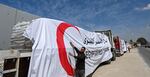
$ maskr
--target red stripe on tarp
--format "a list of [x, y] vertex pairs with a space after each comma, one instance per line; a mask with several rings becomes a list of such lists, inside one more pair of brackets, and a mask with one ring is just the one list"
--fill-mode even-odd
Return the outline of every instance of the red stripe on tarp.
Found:
[[64, 41], [64, 34], [66, 29], [70, 27], [72, 27], [78, 30], [79, 31], [77, 27], [71, 25], [71, 24], [66, 23], [62, 23], [58, 26], [57, 31], [57, 40], [56, 38], [57, 42], [59, 55], [59, 58], [62, 66], [67, 73], [68, 75], [73, 76], [74, 76], [74, 70], [70, 64], [68, 60], [67, 55], [66, 49]]

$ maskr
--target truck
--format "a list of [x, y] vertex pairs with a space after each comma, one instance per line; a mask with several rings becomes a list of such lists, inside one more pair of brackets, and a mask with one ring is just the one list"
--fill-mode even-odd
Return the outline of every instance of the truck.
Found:
[[113, 55], [113, 56], [110, 61], [108, 61], [109, 64], [111, 60], [112, 61], [115, 61], [116, 59], [116, 49], [114, 45], [114, 42], [112, 32], [111, 30], [104, 30], [102, 31], [95, 31], [96, 33], [100, 33], [105, 34], [108, 38], [110, 42], [111, 46], [111, 51]]
[[119, 36], [115, 36], [114, 38], [114, 42], [116, 50], [116, 52], [117, 56], [121, 56], [124, 55], [125, 52], [127, 52], [127, 48], [126, 44], [124, 40], [119, 38]]
[[0, 50], [0, 77], [27, 77], [28, 73], [28, 71], [30, 60], [31, 54], [30, 50], [19, 50], [15, 49], [17, 50]]
[[[30, 23], [31, 22], [23, 22], [16, 24], [13, 28], [11, 36], [11, 49], [5, 50], [0, 50], [0, 77], [27, 77], [28, 73], [28, 72], [32, 50], [32, 40], [30, 40], [27, 38], [23, 36], [23, 34], [27, 27]], [[109, 60], [109, 62], [112, 62], [108, 59], [114, 60], [117, 58], [115, 57], [112, 58], [112, 55], [110, 49], [110, 45], [108, 41], [108, 39], [106, 40], [107, 37], [104, 34], [105, 38], [102, 40], [98, 40], [96, 41], [92, 39], [94, 38], [88, 38], [90, 36], [84, 36], [88, 39], [85, 39], [85, 43], [86, 43], [90, 46], [91, 44], [94, 45], [93, 47], [96, 45], [102, 46], [104, 48], [102, 49], [100, 49], [101, 47], [96, 47], [98, 48], [101, 50], [93, 50], [96, 48], [91, 48], [91, 50], [85, 52], [89, 52], [86, 55], [90, 54], [86, 63], [87, 63], [91, 64], [91, 65], [87, 65], [88, 68], [92, 68], [90, 72], [89, 70], [86, 71], [88, 71], [87, 75], [93, 72], [96, 67], [95, 66], [95, 65], [99, 65], [99, 63]], [[78, 29], [83, 32], [83, 36], [86, 33], [88, 33], [88, 31], [82, 29]], [[99, 45], [102, 41], [104, 43], [103, 45]], [[91, 59], [92, 61], [94, 58], [93, 64], [92, 64], [91, 63]], [[113, 54], [113, 46], [111, 49]], [[102, 53], [103, 50], [106, 53]], [[106, 58], [103, 59], [103, 57], [106, 56]], [[40, 20], [44, 20], [46, 19], [42, 19]], [[97, 56], [95, 59], [95, 55]], [[90, 66], [92, 65], [94, 66], [92, 67]], [[96, 33], [93, 34], [96, 35]], [[51, 25], [54, 26], [56, 25]], [[74, 30], [69, 30], [72, 31]], [[111, 39], [110, 42], [112, 39], [111, 37]], [[92, 31], [91, 33], [93, 33]], [[99, 59], [100, 57], [101, 59]], [[101, 60], [102, 58], [103, 60]], [[89, 48], [90, 50], [90, 47]], [[91, 51], [92, 50], [94, 51]], [[102, 55], [103, 54], [105, 55]], [[86, 72], [85, 73], [86, 75]]]
[[116, 52], [117, 56], [121, 56], [122, 55], [120, 50], [121, 48], [121, 41], [119, 37], [120, 36], [117, 36], [113, 37], [114, 41], [114, 45], [116, 49]]
[[13, 27], [11, 37], [11, 48], [6, 50], [0, 50], [0, 77], [27, 77], [28, 73], [29, 64], [30, 64], [31, 51], [32, 43], [29, 41], [30, 40], [22, 36], [23, 33], [26, 27], [30, 22], [22, 22], [17, 24]]

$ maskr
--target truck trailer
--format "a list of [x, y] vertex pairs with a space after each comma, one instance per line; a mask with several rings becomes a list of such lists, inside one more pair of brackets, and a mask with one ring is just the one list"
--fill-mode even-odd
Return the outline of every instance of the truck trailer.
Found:
[[[113, 37], [112, 32], [111, 30], [105, 30], [101, 31], [95, 31], [96, 33], [100, 33], [105, 34], [108, 38], [110, 42], [111, 46], [111, 51], [113, 55], [112, 59], [110, 60], [115, 61], [116, 59], [116, 49], [114, 45], [114, 41]], [[110, 62], [110, 61], [109, 60], [109, 62]]]
[[[0, 77], [27, 77], [28, 73], [29, 65], [31, 64], [30, 59], [31, 58], [32, 60], [31, 53], [33, 52], [32, 49], [32, 42], [34, 42], [34, 40], [30, 39], [30, 40], [27, 38], [23, 36], [24, 32], [26, 29], [28, 25], [32, 23], [32, 21], [30, 22], [22, 22], [17, 24], [12, 28], [11, 41], [11, 49], [5, 50], [0, 50]], [[103, 40], [97, 39], [98, 40], [93, 40], [93, 34], [95, 38], [97, 34], [92, 32], [87, 31], [80, 28], [75, 27], [73, 28], [78, 30], [74, 30], [70, 29], [70, 31], [72, 31], [75, 33], [77, 33], [79, 29], [82, 36], [86, 37], [84, 40], [85, 46], [89, 49], [91, 50], [86, 51], [86, 55], [88, 55], [88, 58], [85, 60], [87, 64], [88, 63], [91, 64], [91, 65], [86, 64], [85, 66], [86, 69], [90, 69], [91, 70], [86, 70], [86, 75], [87, 75], [93, 72], [94, 70], [99, 64], [100, 63], [109, 60], [114, 60], [116, 59], [115, 54], [113, 47], [111, 48], [110, 44], [108, 41], [108, 39], [106, 41], [106, 37], [107, 38], [105, 35], [99, 34], [100, 35], [103, 37]], [[37, 19], [37, 21], [35, 19], [36, 22], [40, 20], [41, 21], [43, 21], [45, 24], [45, 21], [48, 21], [48, 25], [49, 23], [50, 25], [53, 20], [55, 22], [56, 20], [49, 19], [43, 18], [39, 19]], [[70, 36], [69, 31], [65, 36], [67, 41], [68, 37], [74, 41], [75, 42], [79, 44], [81, 43], [76, 42], [77, 41], [77, 40], [72, 39], [73, 37]], [[91, 34], [91, 37], [87, 36], [87, 33]], [[52, 24], [53, 27], [56, 27], [55, 23], [54, 25]], [[110, 41], [112, 41], [112, 36], [109, 40]], [[96, 45], [97, 47], [96, 51], [94, 47], [95, 47]], [[92, 65], [91, 63], [91, 60], [93, 60], [93, 63]], [[93, 48], [90, 48], [91, 45], [93, 45]], [[94, 63], [98, 63], [97, 66], [94, 66], [97, 64], [94, 64]], [[98, 47], [97, 45], [100, 45], [102, 47]], [[38, 24], [40, 26], [44, 26], [39, 24]], [[112, 54], [110, 50], [110, 48], [112, 51]], [[54, 55], [58, 55], [56, 54], [51, 54]], [[80, 39], [80, 35], [78, 35], [79, 37]], [[101, 45], [101, 41], [103, 44]], [[112, 55], [113, 53], [113, 57], [112, 59]], [[70, 45], [66, 46], [69, 47], [69, 46]], [[62, 23], [65, 24], [67, 23]], [[74, 35], [76, 34], [71, 34]], [[67, 59], [70, 60], [72, 59]], [[112, 35], [111, 33], [110, 35]], [[78, 39], [77, 37], [76, 39]], [[95, 57], [96, 55], [96, 59]], [[99, 58], [101, 59], [98, 59]]]
[[10, 45], [11, 45], [11, 49], [5, 50], [0, 50], [0, 77], [27, 77], [28, 73], [28, 70], [30, 62], [32, 43], [30, 40], [24, 37], [23, 38], [23, 33], [26, 28], [29, 23], [30, 25], [30, 22], [22, 22], [20, 23], [19, 23], [13, 26], [12, 31]]

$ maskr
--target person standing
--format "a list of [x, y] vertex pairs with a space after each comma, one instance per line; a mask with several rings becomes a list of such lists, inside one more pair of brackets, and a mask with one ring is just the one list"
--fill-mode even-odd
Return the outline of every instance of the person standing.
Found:
[[131, 47], [131, 44], [127, 43], [127, 47], [130, 54]]
[[76, 56], [72, 55], [77, 59], [76, 62], [76, 66], [75, 73], [75, 77], [85, 77], [85, 57], [86, 57], [84, 53], [86, 49], [85, 47], [81, 47], [81, 49], [80, 50], [74, 46], [72, 42], [70, 42], [70, 45], [74, 48], [78, 55]]

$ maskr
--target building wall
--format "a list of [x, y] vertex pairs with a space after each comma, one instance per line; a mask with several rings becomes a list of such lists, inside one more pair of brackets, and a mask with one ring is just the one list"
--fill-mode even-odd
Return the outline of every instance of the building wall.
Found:
[[39, 18], [39, 16], [33, 15], [26, 12], [21, 11], [11, 7], [5, 6], [7, 5], [0, 4], [0, 49], [9, 49], [10, 47], [10, 39], [12, 28], [16, 23], [24, 21], [30, 21], [34, 19]]

